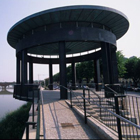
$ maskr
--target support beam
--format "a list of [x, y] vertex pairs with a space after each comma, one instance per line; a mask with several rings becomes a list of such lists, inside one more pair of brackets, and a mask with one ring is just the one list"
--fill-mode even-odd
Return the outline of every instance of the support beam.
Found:
[[22, 68], [21, 72], [22, 70], [21, 75], [22, 73], [21, 78], [21, 82], [22, 84], [26, 84], [27, 82], [27, 52], [28, 51], [24, 50], [22, 52], [22, 66], [21, 64]]
[[16, 57], [16, 83], [19, 84], [20, 84], [20, 56], [18, 55], [20, 55], [19, 53]]
[[[102, 56], [103, 66], [103, 70], [104, 84], [109, 84], [113, 86], [114, 88], [113, 84], [118, 83], [118, 72], [117, 65], [116, 52], [116, 48], [107, 43], [102, 43]], [[105, 89], [105, 93], [105, 97], [108, 98], [113, 97], [113, 94], [110, 94], [107, 92], [106, 91], [108, 91], [108, 89]]]
[[111, 75], [111, 69], [110, 64], [111, 66], [110, 61], [110, 55], [109, 57], [110, 53], [109, 54], [110, 50], [109, 52], [110, 44], [102, 42], [101, 50], [102, 52], [102, 57], [103, 71], [104, 84], [112, 84]]
[[112, 50], [112, 59], [111, 57], [112, 63], [111, 61], [112, 69], [113, 79], [112, 79], [114, 84], [117, 83], [118, 83], [118, 70], [117, 63], [116, 50], [114, 47]]
[[[67, 99], [67, 90], [64, 88], [65, 87], [67, 87], [66, 72], [66, 53], [65, 46], [65, 42], [59, 42], [59, 61], [60, 67], [59, 65], [60, 71], [60, 85], [63, 85], [60, 87], [60, 99]], [[63, 88], [62, 86], [63, 86], [64, 86]]]
[[50, 60], [49, 67], [49, 89], [52, 90], [53, 90], [53, 79], [52, 66], [52, 62]]
[[33, 82], [33, 63], [31, 59], [29, 62], [29, 83], [32, 84]]
[[75, 62], [72, 62], [72, 88], [73, 90], [76, 89], [76, 71]]
[[2, 87], [2, 91], [6, 91], [6, 86], [3, 85]]
[[101, 89], [99, 84], [100, 82], [100, 69], [99, 58], [98, 60], [94, 60], [94, 66], [95, 78], [94, 76], [95, 87], [96, 91], [100, 91]]

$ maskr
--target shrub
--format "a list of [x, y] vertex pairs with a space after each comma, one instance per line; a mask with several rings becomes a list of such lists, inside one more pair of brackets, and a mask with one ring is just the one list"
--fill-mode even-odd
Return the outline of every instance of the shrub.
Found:
[[29, 112], [31, 105], [31, 103], [28, 103], [22, 106], [18, 109], [15, 111], [8, 113], [0, 122], [0, 139], [21, 139], [25, 128], [25, 124], [27, 121], [29, 116]]

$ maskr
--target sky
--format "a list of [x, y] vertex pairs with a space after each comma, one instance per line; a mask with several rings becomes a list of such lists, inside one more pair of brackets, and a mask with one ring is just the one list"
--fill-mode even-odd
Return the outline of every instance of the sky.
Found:
[[[0, 69], [0, 82], [11, 82], [16, 80], [16, 62], [15, 49], [12, 48], [7, 42], [7, 34], [9, 30], [15, 23], [24, 18], [35, 13], [45, 10], [58, 7], [74, 5], [94, 5], [110, 7], [120, 11], [125, 14], [128, 18], [130, 24], [129, 29], [125, 35], [117, 41], [117, 50], [121, 50], [125, 57], [129, 57], [133, 56], [140, 57], [140, 47], [139, 43], [140, 37], [140, 0], [0, 0]], [[45, 78], [48, 77], [49, 73], [48, 65], [44, 65], [34, 64], [34, 80], [40, 80]], [[53, 74], [58, 73], [59, 69], [58, 65], [53, 65]]]

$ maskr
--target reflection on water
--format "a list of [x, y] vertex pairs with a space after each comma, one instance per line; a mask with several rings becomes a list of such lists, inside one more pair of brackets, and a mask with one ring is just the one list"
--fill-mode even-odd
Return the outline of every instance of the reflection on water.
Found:
[[[5, 116], [5, 114], [15, 110], [27, 102], [24, 101], [21, 101], [13, 98], [13, 94], [6, 94], [8, 95], [4, 94], [0, 94], [0, 119]], [[12, 89], [8, 89], [8, 92], [12, 92], [13, 90]]]

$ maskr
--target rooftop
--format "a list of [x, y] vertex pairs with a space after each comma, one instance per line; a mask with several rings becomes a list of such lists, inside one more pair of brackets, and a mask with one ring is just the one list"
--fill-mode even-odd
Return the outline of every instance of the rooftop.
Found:
[[[54, 28], [58, 26], [58, 25], [63, 27], [66, 26], [71, 26], [76, 23], [78, 27], [82, 26], [87, 27], [91, 26], [109, 31], [116, 35], [116, 39], [117, 39], [121, 38], [127, 31], [129, 27], [129, 23], [127, 17], [121, 12], [117, 10], [111, 8], [99, 6], [87, 5], [78, 5], [76, 6], [69, 6], [51, 9], [39, 12], [29, 16], [21, 20], [11, 27], [11, 28], [8, 33], [7, 39], [9, 44], [14, 48], [16, 48], [16, 45], [21, 38], [25, 35], [31, 34], [36, 31], [44, 29], [47, 30], [47, 28]], [[100, 45], [96, 42], [87, 42], [89, 43], [84, 42], [77, 42], [75, 43], [71, 42], [67, 42], [67, 50], [69, 54], [73, 53], [77, 53], [80, 48], [76, 47], [77, 50], [70, 51], [72, 47], [70, 46], [84, 46], [85, 44], [90, 47], [89, 48], [88, 50], [92, 50], [94, 48], [98, 48], [96, 47]], [[54, 48], [53, 52], [57, 51], [56, 45], [57, 47], [58, 43], [57, 42], [53, 44], [51, 44]], [[51, 48], [49, 43], [47, 47], [47, 48]], [[40, 54], [39, 50], [38, 52], [34, 52], [37, 54]], [[88, 51], [86, 50], [81, 50], [81, 52]], [[31, 53], [35, 51], [36, 50], [31, 50]], [[57, 53], [52, 53], [52, 55], [56, 54]], [[96, 46], [92, 48], [90, 46]], [[44, 48], [45, 44], [41, 49]], [[80, 47], [83, 48], [85, 47]]]

